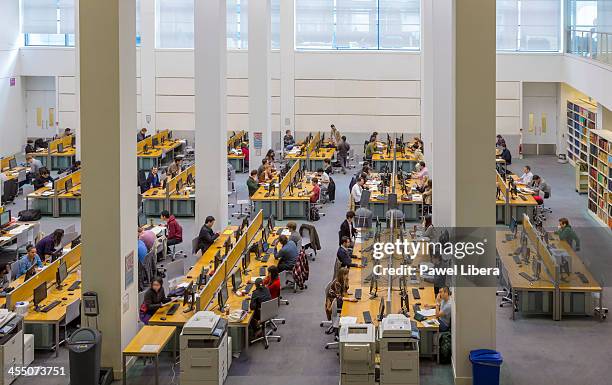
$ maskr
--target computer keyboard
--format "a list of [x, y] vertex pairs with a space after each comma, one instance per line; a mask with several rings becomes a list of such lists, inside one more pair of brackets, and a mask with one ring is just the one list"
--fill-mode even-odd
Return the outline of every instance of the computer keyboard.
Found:
[[43, 308], [42, 307], [41, 312], [45, 312], [44, 313], [48, 312], [54, 308], [62, 302], [57, 300], [50, 303]]
[[587, 277], [581, 272], [576, 272], [575, 274], [577, 275], [583, 284], [585, 284], [589, 283], [589, 281]]
[[360, 300], [362, 296], [362, 289], [358, 288], [360, 289], [355, 289], [355, 298], [358, 300]]
[[242, 302], [242, 310], [247, 311], [249, 311], [250, 307], [250, 303], [249, 299], [244, 299]]
[[419, 290], [415, 288], [414, 289], [413, 287], [412, 292], [414, 299], [418, 299], [417, 300], [421, 298], [420, 295]]
[[364, 323], [369, 324], [371, 324], [372, 323], [372, 319], [371, 315], [369, 311], [364, 311], [366, 312], [363, 312]]
[[3, 229], [4, 231], [9, 232], [12, 230], [13, 230], [19, 227], [21, 225], [17, 224], [13, 224], [13, 225], [7, 227]]
[[81, 282], [82, 281], [75, 281], [73, 284], [72, 283], [68, 289], [68, 291], [73, 291], [75, 290], [80, 286]]
[[520, 272], [519, 275], [524, 278], [528, 280], [530, 282], [532, 282], [536, 280], [528, 274], [524, 272]]
[[249, 294], [253, 286], [253, 284], [252, 283], [248, 283], [245, 287], [244, 292], [245, 294]]
[[168, 310], [166, 313], [166, 315], [171, 315], [175, 314], [175, 313], [179, 307], [179, 303], [174, 303]]

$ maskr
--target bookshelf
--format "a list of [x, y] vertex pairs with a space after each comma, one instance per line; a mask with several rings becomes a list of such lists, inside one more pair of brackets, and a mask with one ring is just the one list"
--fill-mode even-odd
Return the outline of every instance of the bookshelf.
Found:
[[576, 192], [580, 194], [588, 194], [588, 183], [589, 179], [588, 164], [580, 160], [576, 162], [575, 169]]
[[612, 131], [602, 130], [590, 130], [589, 155], [588, 209], [589, 213], [597, 219], [608, 228], [612, 228]]
[[589, 131], [596, 129], [596, 106], [587, 103], [579, 100], [567, 100], [567, 109], [566, 113], [567, 127], [567, 152], [570, 163], [575, 166], [577, 161], [588, 162]]

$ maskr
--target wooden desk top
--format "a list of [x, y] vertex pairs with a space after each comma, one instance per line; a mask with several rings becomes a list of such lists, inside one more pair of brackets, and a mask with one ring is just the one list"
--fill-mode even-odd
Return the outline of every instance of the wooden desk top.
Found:
[[137, 154], [137, 157], [154, 158], [159, 158], [165, 153], [169, 151], [173, 150], [181, 145], [181, 141], [172, 139], [173, 140], [167, 140], [163, 143], [158, 145], [153, 148], [148, 149], [147, 154], [140, 150]]
[[53, 150], [50, 155], [53, 157], [72, 157], [76, 155], [76, 149], [73, 147], [66, 147], [62, 150], [64, 151], [60, 153], [56, 150]]
[[[350, 268], [349, 273], [349, 289], [352, 297], [356, 288], [362, 288], [362, 297], [360, 301], [356, 302], [344, 302], [342, 309], [341, 316], [349, 316], [356, 317], [358, 323], [364, 323], [363, 312], [369, 311], [374, 325], [378, 325], [377, 317], [379, 310], [380, 300], [381, 296], [386, 296], [387, 291], [382, 282], [379, 282], [378, 296], [373, 299], [369, 299], [369, 283], [364, 283], [361, 279], [371, 272], [373, 265], [371, 256], [368, 256], [368, 265], [365, 269], [359, 268]], [[409, 299], [409, 315], [412, 320], [415, 316], [412, 306], [417, 303], [421, 303], [421, 308], [424, 309], [426, 305], [435, 305], [435, 295], [432, 283], [423, 282], [420, 284], [412, 284], [408, 281], [407, 288]], [[401, 312], [401, 306], [400, 295], [396, 282], [391, 293], [392, 312], [396, 314]], [[437, 331], [438, 326], [426, 326], [421, 322], [417, 322], [417, 327], [422, 331], [426, 330]], [[363, 244], [357, 243], [354, 248], [353, 253], [361, 259], [361, 249]], [[417, 266], [420, 263], [425, 261], [425, 257], [421, 255], [414, 259], [413, 265]], [[419, 289], [420, 299], [415, 299], [412, 293], [413, 288]], [[429, 320], [436, 317], [428, 317]]]
[[153, 187], [148, 190], [143, 194], [142, 195], [143, 200], [146, 199], [162, 199], [160, 200], [166, 199], [166, 190], [160, 187]]
[[31, 304], [24, 318], [24, 322], [29, 323], [40, 323], [44, 324], [51, 323], [57, 323], [63, 319], [66, 315], [66, 307], [81, 298], [81, 287], [71, 292], [68, 289], [72, 283], [76, 281], [78, 277], [77, 269], [70, 273], [64, 281], [61, 289], [59, 289], [54, 285], [48, 288], [47, 297], [38, 307], [43, 307], [56, 300], [61, 301], [62, 302], [47, 313], [34, 311], [34, 307], [32, 303], [32, 297], [29, 300]]
[[313, 151], [310, 155], [310, 160], [317, 160], [332, 159], [337, 149], [333, 148], [320, 148], [318, 152], [317, 151]]
[[54, 192], [53, 188], [45, 187], [43, 187], [39, 189], [32, 192], [28, 194], [28, 198], [39, 198], [37, 199], [46, 198], [52, 198], [56, 195], [54, 194], [45, 196], [43, 195], [44, 193], [49, 191]]
[[63, 199], [80, 199], [81, 197], [81, 184], [78, 184], [71, 189], [67, 192], [65, 192], [58, 194], [58, 198]]
[[230, 159], [244, 159], [245, 157], [246, 156], [242, 154], [240, 155], [232, 153], [228, 153], [227, 158]]
[[[204, 254], [204, 255], [199, 258], [192, 268], [185, 276], [183, 282], [196, 281], [203, 267], [208, 267], [212, 273], [213, 269], [213, 263], [215, 254], [223, 248], [223, 244], [227, 238], [234, 235], [229, 235], [224, 232], [220, 232], [220, 235]], [[186, 313], [183, 311], [188, 308], [182, 306], [182, 302], [180, 302], [180, 306], [173, 315], [167, 315], [166, 313], [173, 303], [169, 303], [163, 306], [153, 315], [149, 321], [149, 325], [165, 325], [182, 326], [192, 317], [195, 312], [195, 306], [194, 310]], [[231, 226], [225, 229], [231, 229], [232, 233], [238, 228], [235, 226]]]
[[[170, 341], [174, 334], [176, 329], [174, 326], [161, 326], [145, 325], [134, 337], [127, 346], [123, 350], [123, 355], [151, 356], [155, 356], [159, 355], [167, 343]], [[157, 345], [156, 350], [152, 352], [143, 352], [142, 349], [145, 345]]]
[[[413, 152], [407, 150], [403, 153], [399, 154], [397, 154], [397, 160], [400, 161], [415, 161], [419, 160], [414, 154]], [[372, 160], [375, 161], [393, 161], [393, 153], [389, 154], [385, 151], [382, 153], [374, 153], [372, 156]]]
[[7, 180], [11, 180], [17, 178], [19, 174], [19, 172], [24, 170], [27, 172], [29, 171], [29, 167], [24, 167], [20, 166], [12, 169], [8, 169], [3, 171], [2, 173], [7, 177]]
[[[398, 204], [416, 203], [421, 204], [423, 200], [415, 200], [410, 196], [404, 195], [401, 191], [400, 182], [398, 177], [396, 180], [396, 192], [398, 196]], [[388, 195], [384, 196], [382, 200], [378, 198], [382, 195], [378, 190], [379, 184], [369, 184], [367, 185], [371, 192], [370, 203], [386, 203], [388, 200]], [[410, 179], [405, 182], [408, 191], [412, 191], [412, 188], [417, 185], [417, 181]], [[417, 192], [416, 191], [414, 194], [423, 195]]]

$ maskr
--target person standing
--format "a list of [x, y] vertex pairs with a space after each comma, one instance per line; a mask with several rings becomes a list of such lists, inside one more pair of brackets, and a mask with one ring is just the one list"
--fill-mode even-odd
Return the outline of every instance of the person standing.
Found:
[[346, 174], [346, 168], [348, 165], [348, 158], [350, 147], [350, 145], [347, 140], [346, 136], [342, 136], [340, 141], [337, 145], [338, 157], [338, 161], [339, 161], [342, 168], [343, 175], [344, 174]]

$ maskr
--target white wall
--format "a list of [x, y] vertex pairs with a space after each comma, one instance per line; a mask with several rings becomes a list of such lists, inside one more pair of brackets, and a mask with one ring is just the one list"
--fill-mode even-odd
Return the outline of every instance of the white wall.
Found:
[[[56, 78], [52, 76], [21, 77], [24, 86], [25, 104], [25, 117], [26, 129], [25, 133], [26, 137], [51, 137], [57, 134], [58, 130], [55, 124], [59, 120], [57, 105]], [[40, 107], [42, 111], [42, 124], [39, 126], [37, 118], [37, 111]], [[52, 108], [54, 112], [53, 115], [49, 112]]]
[[[19, 1], [3, 0], [0, 4], [0, 126], [0, 156], [3, 156], [16, 153], [20, 151], [25, 139], [25, 118], [24, 95], [22, 82], [20, 75], [18, 56], [19, 52]], [[15, 85], [11, 87], [10, 78], [15, 78]]]

